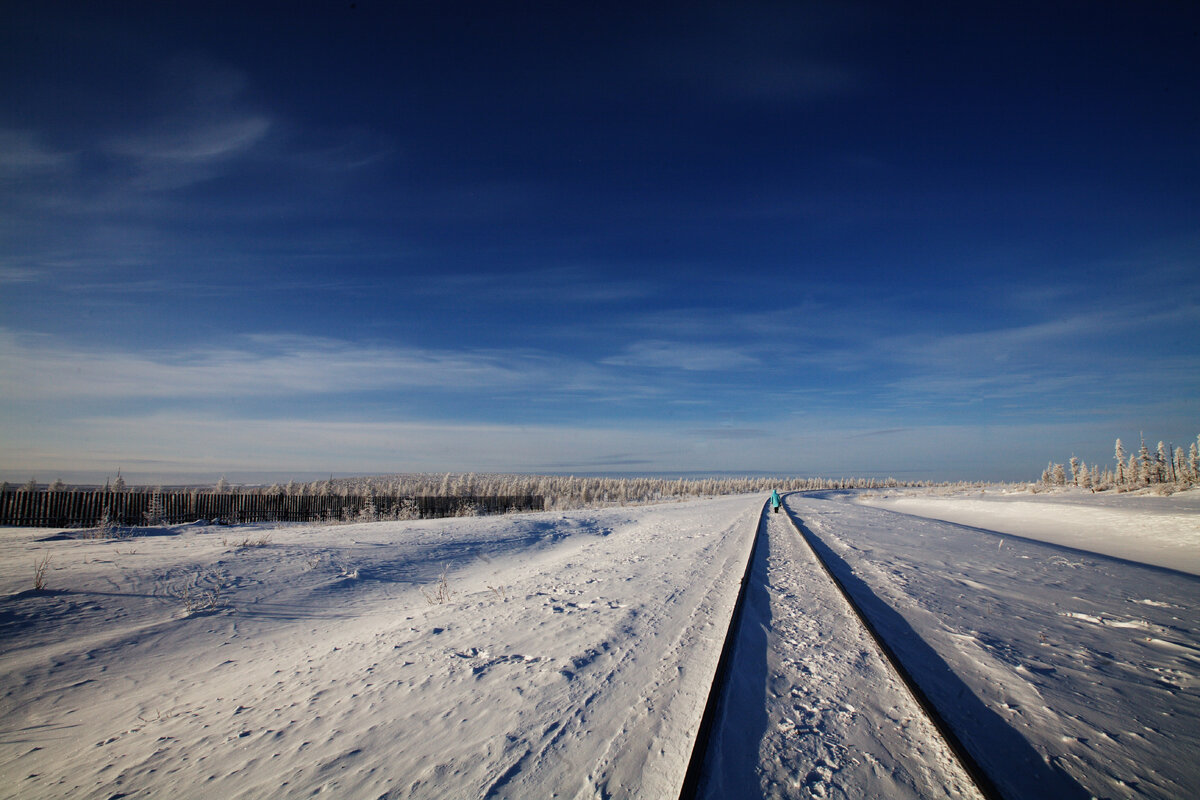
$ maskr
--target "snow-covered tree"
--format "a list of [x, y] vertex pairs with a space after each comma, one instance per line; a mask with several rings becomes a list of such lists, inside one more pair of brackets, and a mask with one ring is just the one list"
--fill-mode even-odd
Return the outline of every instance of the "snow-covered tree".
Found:
[[378, 512], [374, 496], [368, 494], [364, 503], [359, 513], [359, 520], [365, 522], [375, 521], [378, 517]]
[[1069, 460], [1069, 465], [1071, 473], [1071, 484], [1075, 486], [1080, 486], [1079, 477], [1079, 469], [1080, 461], [1076, 456], [1072, 455]]
[[1117, 485], [1124, 485], [1126, 480], [1125, 471], [1125, 461], [1126, 455], [1120, 438], [1116, 438], [1115, 453], [1116, 468], [1114, 480]]
[[224, 475], [221, 475], [214, 488], [217, 493], [228, 493], [230, 490], [230, 484]]
[[166, 521], [161, 487], [157, 487], [153, 492], [144, 515], [144, 520], [146, 524], [151, 526], [164, 524]]

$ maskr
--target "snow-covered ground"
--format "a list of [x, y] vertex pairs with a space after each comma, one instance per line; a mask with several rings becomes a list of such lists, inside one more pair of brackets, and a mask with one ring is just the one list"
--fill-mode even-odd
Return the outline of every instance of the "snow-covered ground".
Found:
[[[23, 798], [198, 797], [298, 797], [324, 790], [338, 797], [665, 797], [679, 791], [763, 500], [746, 496], [639, 508], [329, 527], [247, 528], [185, 527], [124, 541], [37, 541], [50, 531], [0, 530], [0, 794]], [[189, 584], [193, 602], [219, 586], [218, 611], [187, 614], [181, 597]], [[50, 555], [45, 592], [31, 592], [35, 560]]]
[[769, 797], [864, 798], [981, 798], [975, 787], [831, 581], [785, 515], [769, 513], [756, 555], [726, 690], [708, 750], [699, 796], [716, 800]]
[[[118, 541], [47, 538], [51, 530], [0, 528], [0, 797], [299, 797], [324, 791], [338, 797], [671, 797], [678, 793], [765, 497], [741, 496], [642, 507], [325, 527], [177, 527]], [[789, 496], [790, 508], [975, 753], [1010, 796], [1200, 797], [1200, 578], [1033, 541], [1038, 530], [982, 531], [992, 523], [976, 517], [957, 525], [861, 504], [858, 492]], [[729, 695], [711, 744], [706, 796], [804, 796], [975, 797], [974, 789], [784, 517], [767, 515], [752, 575]], [[1150, 519], [1183, 521], [1183, 534], [1164, 524], [1158, 540], [1187, 535], [1200, 516], [1187, 497], [1048, 500], [1027, 495], [986, 504], [1039, 502], [1035, 522], [1077, 519], [1080, 502], [1117, 514], [1095, 541], [1114, 538], [1132, 519], [1144, 528], [1140, 541], [1157, 542]], [[35, 565], [48, 556], [44, 591], [32, 591]], [[936, 501], [977, 503], [978, 495]]]
[[872, 506], [979, 527], [1200, 575], [1200, 488], [1165, 496], [1109, 492], [1095, 493], [1080, 489], [1035, 494], [1027, 491], [984, 490], [946, 494], [916, 490], [898, 490], [862, 494], [858, 501]]
[[[1166, 547], [1200, 547], [1200, 515], [1188, 511], [1191, 497], [1148, 498], [1109, 496], [1100, 505], [1110, 525], [1079, 505], [1093, 497], [981, 499], [961, 496], [882, 500], [842, 492], [788, 497], [789, 509], [809, 531], [826, 558], [1005, 794], [1014, 797], [1199, 797], [1200, 788], [1200, 577], [1032, 540], [1057, 538], [1055, 521], [1068, 526], [1083, 517], [1091, 521], [1092, 538], [1070, 537], [1072, 547], [1106, 551], [1132, 526], [1143, 549], [1121, 548], [1121, 558], [1156, 562]], [[933, 509], [975, 527], [895, 513], [875, 507], [883, 501], [891, 508]], [[998, 518], [1005, 533], [980, 531]], [[1160, 522], [1163, 544], [1155, 541], [1154, 530]]]

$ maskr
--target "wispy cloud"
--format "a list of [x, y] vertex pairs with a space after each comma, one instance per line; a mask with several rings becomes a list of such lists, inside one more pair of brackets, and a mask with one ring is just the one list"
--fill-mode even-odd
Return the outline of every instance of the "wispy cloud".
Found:
[[606, 274], [606, 269], [580, 266], [552, 266], [543, 268], [516, 270], [502, 274], [491, 272], [469, 272], [431, 276], [424, 279], [413, 290], [420, 293], [484, 298], [490, 303], [500, 302], [518, 304], [612, 304], [654, 296], [660, 290], [655, 282], [648, 279], [616, 279]]
[[130, 400], [165, 408], [192, 401], [261, 402], [275, 398], [299, 402], [334, 396], [343, 397], [342, 413], [373, 404], [368, 395], [382, 393], [389, 405], [445, 396], [470, 402], [479, 418], [495, 415], [496, 408], [478, 402], [481, 394], [537, 417], [553, 407], [560, 418], [591, 417], [600, 406], [608, 413], [688, 395], [690, 388], [667, 381], [642, 379], [612, 365], [598, 365], [568, 355], [530, 349], [470, 348], [445, 349], [354, 342], [307, 335], [247, 334], [227, 337], [222, 344], [132, 350], [100, 345], [81, 346], [43, 335], [23, 334], [0, 328], [0, 402], [61, 401], [83, 408], [89, 401]]
[[296, 151], [288, 155], [285, 160], [299, 168], [329, 174], [352, 172], [380, 165], [397, 153], [398, 147], [390, 137], [373, 130], [359, 126], [350, 126], [343, 129], [322, 132], [318, 134], [288, 131], [289, 135], [299, 139], [292, 144]]
[[405, 471], [518, 471], [675, 470], [770, 471], [792, 474], [900, 475], [946, 479], [1034, 479], [1047, 458], [1072, 450], [1092, 463], [1109, 459], [1113, 430], [1110, 419], [1057, 421], [1047, 424], [973, 426], [929, 425], [887, 432], [853, 427], [835, 419], [777, 420], [769, 437], [717, 437], [712, 431], [674, 428], [668, 425], [621, 426], [470, 424], [411, 420], [358, 422], [285, 418], [247, 418], [166, 412], [134, 417], [100, 416], [63, 420], [47, 430], [34, 432], [17, 427], [0, 429], [0, 470], [7, 480], [26, 480], [31, 473], [47, 479], [62, 472], [91, 473], [97, 481], [121, 466], [133, 482], [163, 481], [178, 473], [217, 475], [229, 471], [265, 471], [284, 479], [303, 472], [378, 473]]
[[848, 438], [865, 438], [891, 436], [907, 433], [912, 429], [906, 428], [894, 428], [890, 429], [875, 430], [852, 434]]
[[0, 129], [0, 176], [18, 176], [23, 174], [44, 172], [62, 169], [74, 161], [76, 154], [52, 149], [44, 144], [32, 130]]
[[[114, 469], [114, 463], [130, 463], [131, 458], [172, 471], [243, 469], [257, 470], [324, 469], [333, 471], [478, 470], [517, 471], [632, 466], [685, 462], [679, 457], [692, 448], [676, 434], [660, 431], [571, 426], [440, 423], [417, 421], [386, 422], [382, 421], [352, 422], [297, 419], [237, 419], [165, 412], [136, 418], [98, 417], [68, 421], [35, 443], [24, 441], [19, 431], [8, 431], [0, 467], [23, 465], [42, 470], [67, 463], [72, 469]], [[85, 456], [73, 442], [84, 436], [91, 444]]]
[[44, 273], [39, 270], [27, 267], [8, 265], [0, 265], [0, 285], [7, 284], [27, 283], [39, 280], [43, 277]]
[[1062, 351], [1066, 347], [1075, 350], [1075, 340], [1086, 344], [1088, 338], [1107, 333], [1115, 322], [1105, 313], [1074, 315], [1027, 325], [995, 328], [982, 331], [946, 334], [922, 333], [891, 338], [883, 343], [895, 357], [916, 365], [933, 368], [953, 367], [959, 369], [974, 365], [992, 370], [997, 364], [1015, 364], [1044, 359]]
[[685, 343], [660, 340], [637, 342], [627, 347], [622, 353], [603, 359], [602, 363], [615, 366], [660, 369], [674, 369], [690, 371], [717, 371], [753, 368], [761, 364], [758, 358], [741, 348], [712, 345]]
[[470, 390], [482, 388], [515, 388], [548, 383], [553, 368], [532, 354], [481, 351], [461, 352], [357, 344], [313, 337], [256, 335], [238, 337], [232, 345], [201, 349], [165, 349], [155, 352], [73, 347], [50, 339], [0, 331], [0, 384], [7, 399], [70, 398], [148, 398], [263, 397], [302, 394], [352, 393], [387, 388]]
[[771, 430], [764, 428], [731, 427], [703, 428], [694, 430], [695, 435], [707, 439], [749, 440], [770, 438], [773, 434]]
[[272, 126], [272, 119], [265, 113], [248, 105], [241, 96], [249, 80], [238, 70], [201, 58], [177, 59], [170, 67], [163, 89], [164, 96], [157, 115], [143, 122], [137, 130], [110, 137], [102, 146], [109, 155], [124, 159], [134, 174], [128, 187], [142, 191], [157, 191], [181, 188], [213, 176], [223, 163], [243, 154], [262, 141]]
[[139, 160], [186, 163], [209, 162], [240, 153], [262, 139], [270, 127], [270, 121], [262, 114], [221, 119], [175, 119], [159, 123], [156, 130], [129, 135], [110, 142], [109, 148], [111, 152]]

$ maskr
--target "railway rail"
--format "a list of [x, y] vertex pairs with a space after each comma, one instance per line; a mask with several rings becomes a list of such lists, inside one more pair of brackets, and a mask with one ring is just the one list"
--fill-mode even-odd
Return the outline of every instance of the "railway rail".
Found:
[[[787, 507], [785, 495], [782, 518], [806, 550], [821, 567], [822, 571], [875, 647], [883, 661], [889, 666], [926, 719], [981, 796], [990, 800], [1003, 797], [993, 781], [974, 759], [908, 670], [821, 555], [812, 540], [815, 536]], [[739, 640], [746, 635], [744, 610], [756, 559], [766, 550], [771, 518], [769, 507], [765, 503], [755, 533], [755, 539], [752, 546], [701, 723], [698, 728], [691, 757], [679, 796], [683, 800], [701, 797], [707, 758], [711, 752], [710, 743], [720, 732], [722, 703], [729, 702], [731, 675], [735, 649]]]

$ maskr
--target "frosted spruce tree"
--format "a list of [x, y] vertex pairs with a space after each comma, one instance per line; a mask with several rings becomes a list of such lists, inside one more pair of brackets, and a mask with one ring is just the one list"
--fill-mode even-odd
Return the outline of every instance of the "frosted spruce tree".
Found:
[[1158, 483], [1174, 482], [1174, 477], [1171, 462], [1167, 452], [1166, 447], [1163, 441], [1159, 441], [1157, 447], [1155, 459], [1155, 464], [1156, 478]]
[[1150, 452], [1143, 439], [1141, 442], [1138, 453], [1138, 483], [1141, 485], [1147, 485], [1152, 482], [1152, 477], [1153, 467]]

